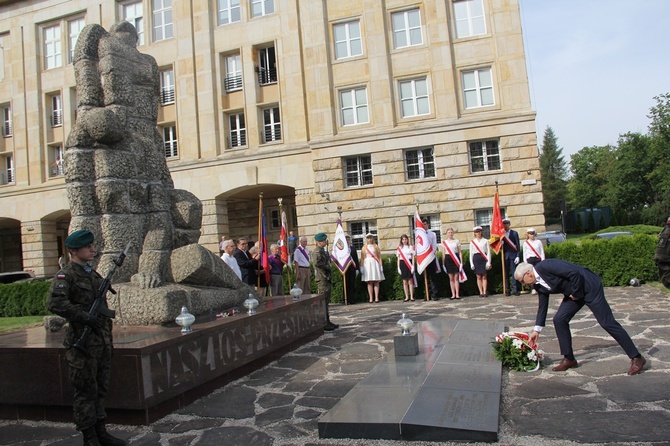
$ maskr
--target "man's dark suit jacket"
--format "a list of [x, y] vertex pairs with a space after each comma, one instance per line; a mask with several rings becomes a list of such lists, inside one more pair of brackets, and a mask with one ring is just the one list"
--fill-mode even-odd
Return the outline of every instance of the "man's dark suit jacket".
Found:
[[520, 240], [518, 232], [514, 230], [510, 229], [509, 234], [508, 240], [515, 246], [516, 250], [513, 250], [507, 242], [503, 242], [504, 250], [504, 257], [507, 259], [514, 259], [520, 255]]
[[545, 324], [549, 301], [549, 294], [554, 293], [558, 293], [563, 294], [567, 299], [571, 295], [578, 299], [584, 299], [586, 304], [590, 303], [593, 298], [599, 293], [603, 293], [602, 281], [598, 276], [587, 268], [557, 259], [545, 259], [534, 266], [535, 272], [550, 286], [550, 290], [536, 282], [534, 286], [538, 293], [538, 310], [536, 320], [536, 325], [540, 326], [544, 326]]
[[258, 267], [258, 261], [252, 258], [250, 254], [246, 253], [238, 248], [233, 254], [233, 256], [236, 260], [240, 268], [242, 275], [241, 280], [245, 283], [252, 286], [256, 286], [257, 276], [256, 271]]

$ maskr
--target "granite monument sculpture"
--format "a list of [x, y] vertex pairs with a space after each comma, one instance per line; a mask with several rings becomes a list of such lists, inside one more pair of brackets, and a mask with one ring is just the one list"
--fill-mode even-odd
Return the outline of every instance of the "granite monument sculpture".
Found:
[[137, 50], [137, 32], [132, 24], [124, 21], [112, 26], [108, 32], [98, 24], [87, 25], [82, 31], [75, 47], [74, 62], [78, 106], [76, 121], [67, 141], [64, 162], [64, 170], [71, 213], [70, 230], [87, 229], [94, 232], [100, 254], [97, 269], [103, 273], [112, 267], [112, 259], [131, 241], [131, 247], [124, 265], [116, 273], [113, 283], [126, 282], [121, 286], [122, 304], [133, 309], [120, 314], [126, 314], [123, 323], [138, 324], [163, 323], [174, 320], [182, 305], [187, 305], [193, 315], [240, 304], [253, 290], [239, 280], [228, 266], [214, 254], [198, 245], [202, 218], [202, 206], [197, 197], [188, 191], [175, 189], [165, 158], [164, 141], [157, 128], [160, 87], [158, 64], [154, 58]]

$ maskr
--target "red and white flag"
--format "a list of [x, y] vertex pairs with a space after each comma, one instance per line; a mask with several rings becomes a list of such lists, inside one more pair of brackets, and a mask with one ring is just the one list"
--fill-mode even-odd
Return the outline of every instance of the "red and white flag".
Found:
[[417, 210], [415, 213], [415, 244], [417, 267], [417, 271], [420, 275], [430, 263], [434, 260], [436, 256], [427, 234], [426, 229], [421, 220], [421, 219]]
[[285, 265], [289, 264], [288, 239], [288, 234], [286, 220], [286, 214], [282, 209], [281, 214], [281, 220], [280, 243], [280, 254], [281, 260]]

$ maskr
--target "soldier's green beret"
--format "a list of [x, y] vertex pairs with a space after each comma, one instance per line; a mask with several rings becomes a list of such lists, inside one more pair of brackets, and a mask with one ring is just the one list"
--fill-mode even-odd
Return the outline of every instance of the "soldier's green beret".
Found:
[[94, 240], [94, 236], [92, 232], [88, 230], [77, 230], [70, 234], [66, 239], [65, 243], [66, 247], [74, 249], [78, 249], [90, 245]]
[[316, 241], [320, 242], [325, 241], [327, 240], [327, 236], [325, 233], [321, 232], [322, 233], [317, 233], [314, 237]]

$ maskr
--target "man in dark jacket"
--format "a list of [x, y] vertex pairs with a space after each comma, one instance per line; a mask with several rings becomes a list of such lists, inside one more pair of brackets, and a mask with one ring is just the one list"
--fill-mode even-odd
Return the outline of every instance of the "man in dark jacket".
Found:
[[[516, 266], [520, 260], [520, 240], [518, 232], [510, 228], [511, 223], [509, 219], [505, 218], [503, 222], [505, 232], [505, 236], [503, 240], [504, 259], [505, 267], [504, 281], [505, 285], [505, 295], [510, 296], [513, 292], [515, 296], [519, 296], [520, 294], [517, 282], [514, 278], [514, 271]], [[512, 279], [510, 282], [510, 276]]]
[[[93, 245], [94, 237], [89, 230], [78, 230], [69, 235], [65, 242], [72, 261], [57, 273], [51, 286], [47, 302], [47, 306], [50, 311], [68, 320], [64, 343], [69, 370], [70, 381], [74, 390], [73, 409], [76, 428], [82, 432], [85, 446], [122, 446], [126, 444], [123, 440], [116, 438], [107, 433], [105, 425], [106, 414], [104, 405], [109, 386], [112, 350], [112, 321], [108, 318], [101, 318], [89, 315], [90, 309], [95, 300], [97, 290], [104, 279], [87, 264], [95, 259], [96, 251]], [[80, 350], [74, 346], [87, 325], [93, 329], [87, 339], [86, 352]], [[105, 300], [102, 305], [107, 305]]]
[[515, 279], [527, 285], [531, 285], [537, 292], [539, 301], [535, 327], [529, 341], [531, 346], [535, 345], [545, 324], [548, 308], [550, 292], [563, 294], [564, 298], [555, 315], [553, 321], [561, 352], [564, 357], [558, 366], [554, 367], [553, 371], [563, 371], [579, 366], [573, 352], [571, 335], [569, 323], [576, 313], [585, 305], [589, 307], [598, 322], [619, 344], [631, 360], [628, 374], [633, 375], [641, 372], [646, 362], [625, 330], [615, 319], [605, 298], [603, 286], [600, 277], [588, 269], [562, 260], [554, 259], [545, 259], [534, 266], [525, 262], [520, 263], [515, 270]]
[[256, 271], [258, 268], [258, 260], [251, 255], [247, 249], [247, 239], [242, 238], [237, 241], [237, 248], [233, 255], [239, 266], [242, 274], [241, 281], [253, 287], [257, 285], [257, 275]]

